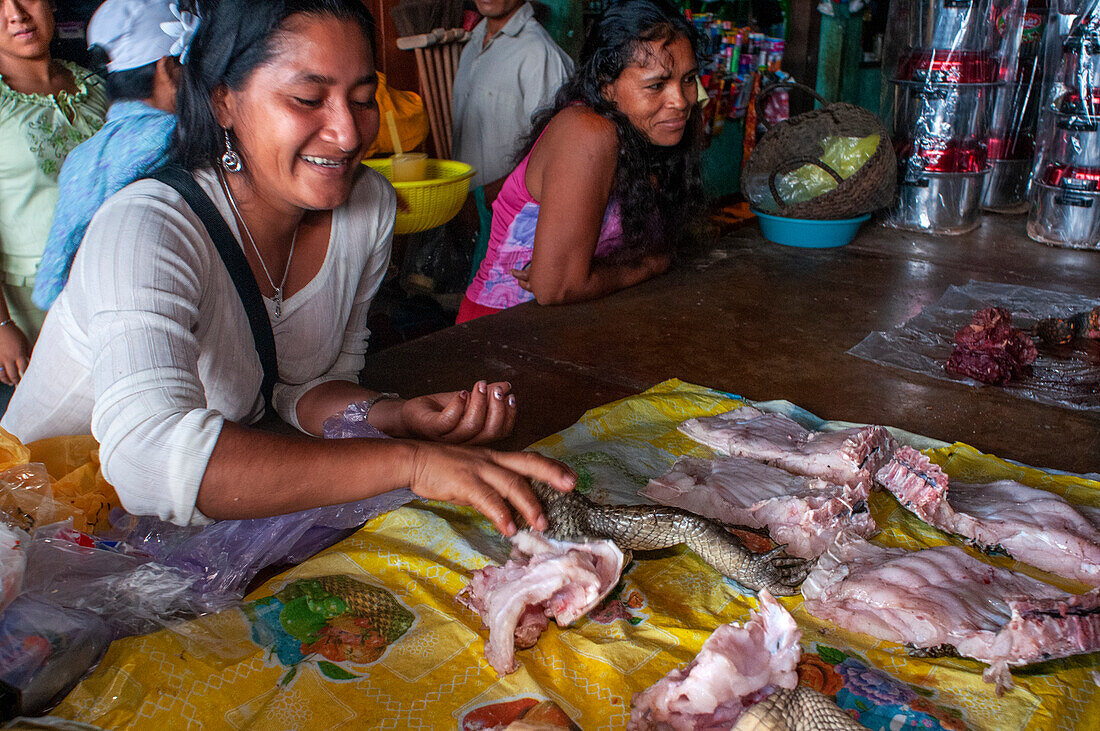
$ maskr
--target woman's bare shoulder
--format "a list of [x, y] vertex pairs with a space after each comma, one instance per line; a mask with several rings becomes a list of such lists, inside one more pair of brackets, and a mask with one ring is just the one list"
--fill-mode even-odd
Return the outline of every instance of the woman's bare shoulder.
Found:
[[551, 147], [604, 156], [617, 154], [618, 146], [618, 135], [614, 123], [586, 106], [577, 105], [564, 108], [554, 116], [548, 124], [543, 138]]

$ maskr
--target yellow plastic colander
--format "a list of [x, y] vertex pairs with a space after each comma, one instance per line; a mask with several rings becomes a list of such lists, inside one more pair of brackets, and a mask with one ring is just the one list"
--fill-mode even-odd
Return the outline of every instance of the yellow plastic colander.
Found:
[[390, 180], [397, 193], [398, 205], [394, 232], [401, 234], [415, 233], [439, 226], [451, 220], [459, 211], [468, 195], [470, 179], [475, 171], [472, 166], [458, 161], [438, 159], [427, 159], [428, 177], [421, 181], [393, 183], [391, 165], [389, 158], [364, 159], [363, 164], [370, 167]]

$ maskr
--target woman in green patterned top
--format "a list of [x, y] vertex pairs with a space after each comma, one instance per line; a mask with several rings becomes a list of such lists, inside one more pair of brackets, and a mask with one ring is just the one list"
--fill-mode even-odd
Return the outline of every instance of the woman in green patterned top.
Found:
[[13, 387], [20, 380], [45, 314], [33, 305], [31, 297], [36, 269], [46, 243], [57, 198], [57, 177], [67, 153], [102, 127], [108, 103], [101, 82], [88, 71], [72, 63], [53, 59], [48, 48], [54, 32], [53, 6], [50, 0], [0, 0], [0, 283], [0, 383]]

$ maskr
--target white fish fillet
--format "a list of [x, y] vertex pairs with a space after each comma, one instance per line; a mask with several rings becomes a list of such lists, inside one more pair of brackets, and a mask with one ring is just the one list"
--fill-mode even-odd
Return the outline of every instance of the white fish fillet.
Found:
[[1080, 511], [1057, 494], [1006, 480], [985, 484], [950, 482], [946, 473], [921, 453], [909, 447], [901, 447], [875, 478], [900, 500], [904, 506], [926, 522], [942, 530], [959, 535], [982, 547], [1000, 547], [1016, 559], [1057, 575], [1075, 579], [1093, 586], [1100, 586], [1100, 535], [1094, 511]]
[[915, 551], [878, 547], [854, 535], [842, 533], [833, 547], [823, 554], [802, 587], [806, 611], [847, 629], [919, 648], [953, 647], [962, 655], [990, 664], [983, 678], [997, 684], [998, 693], [1014, 686], [1008, 667], [1100, 650], [1100, 589], [1081, 595], [1070, 594], [1026, 576], [986, 564], [957, 547], [945, 546]]
[[577, 543], [557, 541], [531, 531], [521, 531], [512, 538], [513, 547], [512, 558], [502, 566], [492, 566], [474, 571], [470, 582], [457, 597], [459, 602], [477, 612], [491, 633], [485, 648], [486, 658], [498, 674], [504, 675], [518, 669], [514, 652], [517, 645], [522, 648], [533, 646], [551, 618], [563, 627], [571, 624], [596, 606], [619, 581], [625, 556], [613, 542], [605, 540]]
[[674, 670], [645, 691], [634, 695], [628, 729], [635, 731], [650, 729], [730, 729], [744, 709], [763, 698], [776, 688], [794, 689], [798, 681], [796, 667], [801, 655], [800, 645], [801, 633], [791, 615], [765, 589], [758, 593], [759, 607], [743, 625], [732, 623], [720, 626], [708, 637], [696, 658], [683, 668]]
[[717, 416], [688, 419], [679, 426], [680, 431], [695, 440], [725, 454], [750, 458], [798, 474], [824, 479], [830, 482], [870, 490], [875, 472], [887, 461], [897, 445], [891, 434], [882, 426], [857, 427], [830, 432], [812, 432], [786, 416], [775, 413], [764, 413], [752, 407], [743, 407]]
[[848, 529], [864, 537], [874, 535], [878, 529], [866, 506], [868, 482], [854, 487], [833, 484], [821, 479], [798, 475], [743, 457], [721, 457], [711, 461], [683, 456], [665, 474], [650, 481], [641, 494], [661, 504], [680, 508], [726, 524], [765, 528], [776, 543], [785, 544], [787, 553], [804, 558], [816, 558], [831, 545], [841, 530]]

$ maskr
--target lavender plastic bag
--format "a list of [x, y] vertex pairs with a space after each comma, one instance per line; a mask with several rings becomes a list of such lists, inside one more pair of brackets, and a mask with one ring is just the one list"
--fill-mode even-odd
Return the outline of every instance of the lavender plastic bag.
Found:
[[[357, 502], [328, 506], [267, 518], [221, 521], [204, 528], [182, 527], [150, 517], [127, 516], [122, 528], [125, 542], [149, 554], [157, 561], [199, 577], [201, 591], [242, 593], [247, 584], [266, 566], [299, 562], [336, 543], [376, 516], [393, 510], [418, 498], [410, 489], [399, 489]], [[388, 438], [367, 423], [368, 402], [353, 403], [342, 413], [325, 420], [322, 433], [325, 439], [356, 438]]]

